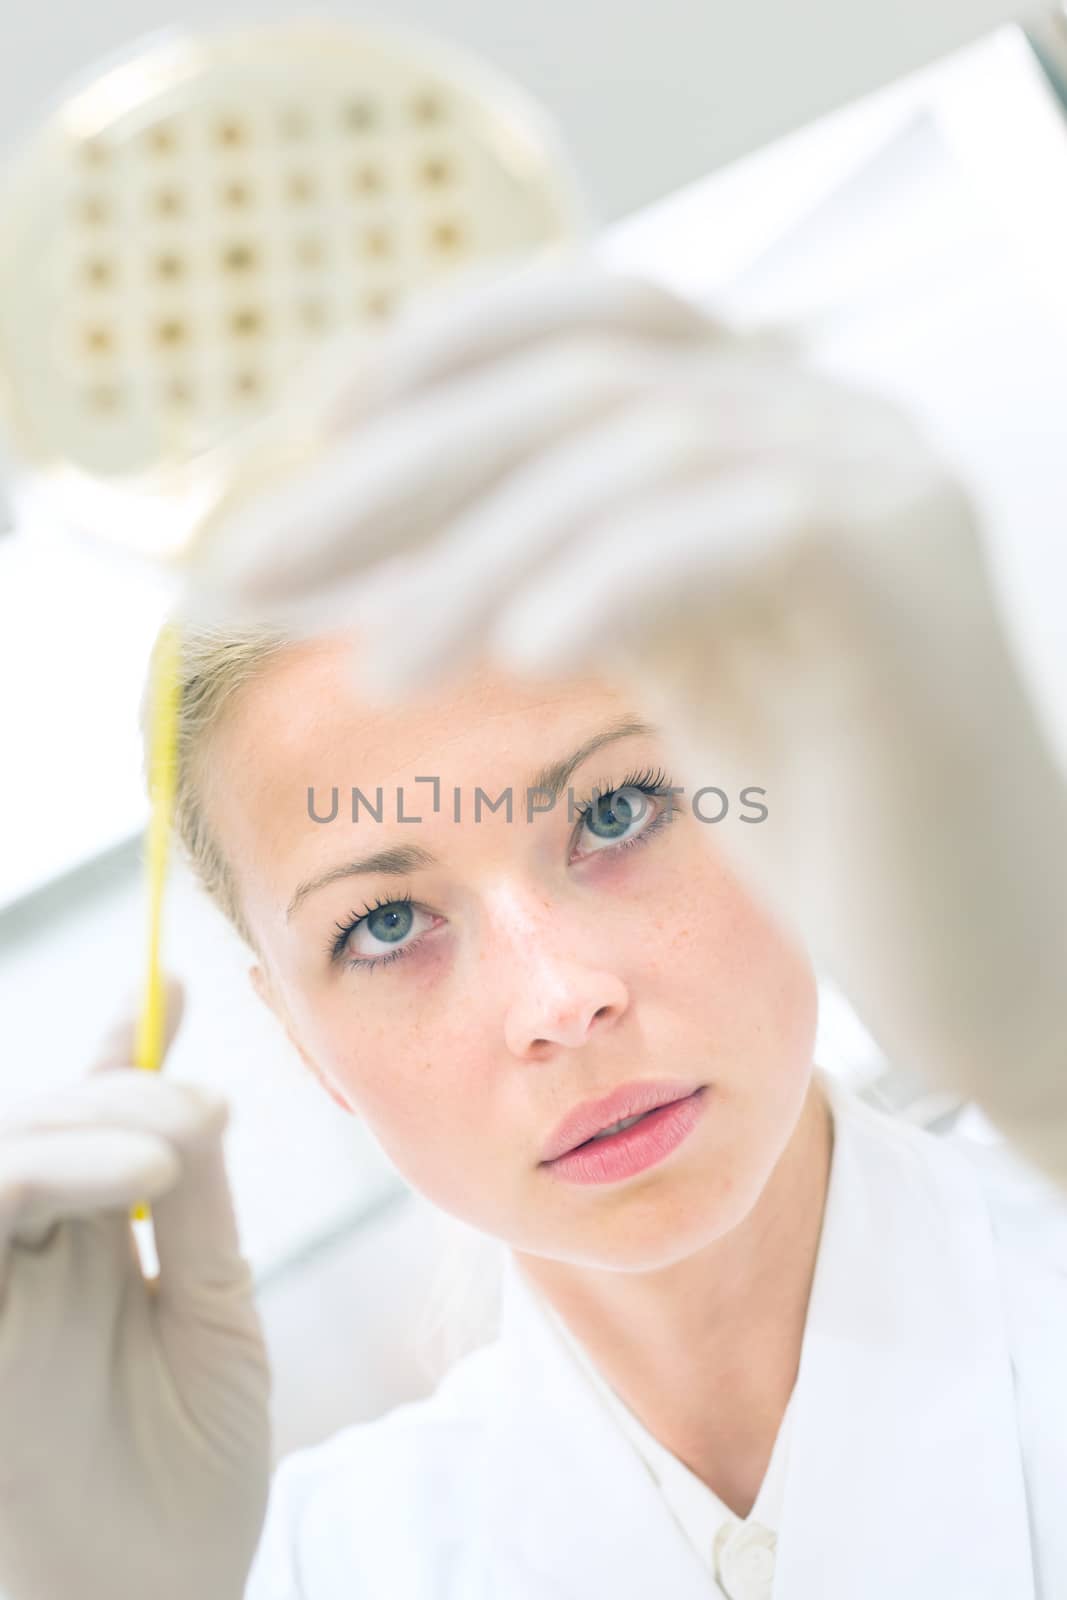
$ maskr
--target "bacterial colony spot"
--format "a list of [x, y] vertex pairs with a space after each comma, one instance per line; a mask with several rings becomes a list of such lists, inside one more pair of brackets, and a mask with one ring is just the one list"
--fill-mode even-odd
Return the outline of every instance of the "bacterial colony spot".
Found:
[[316, 191], [314, 179], [308, 172], [298, 172], [290, 175], [287, 185], [287, 194], [290, 202], [297, 205], [305, 205], [310, 203], [315, 199]]
[[230, 209], [243, 209], [251, 203], [252, 197], [252, 192], [248, 183], [236, 180], [226, 184], [222, 191], [222, 201]]
[[98, 356], [107, 355], [113, 352], [115, 340], [110, 328], [103, 326], [94, 326], [86, 330], [85, 339], [86, 348], [91, 355]]
[[147, 147], [150, 154], [155, 157], [165, 157], [173, 155], [177, 147], [177, 138], [174, 128], [166, 125], [161, 125], [149, 130], [147, 137]]
[[353, 170], [350, 180], [350, 186], [354, 193], [359, 196], [377, 194], [381, 192], [384, 186], [384, 181], [381, 169], [376, 166], [364, 163]]
[[244, 273], [253, 270], [256, 264], [256, 254], [253, 248], [248, 244], [241, 243], [229, 246], [223, 254], [222, 263], [225, 270], [231, 273]]
[[158, 323], [155, 330], [157, 343], [162, 347], [171, 349], [179, 347], [185, 344], [188, 334], [188, 328], [183, 320], [176, 318], [171, 318]]
[[259, 335], [263, 330], [263, 318], [261, 312], [255, 308], [241, 308], [231, 316], [229, 325], [231, 333], [240, 338], [247, 338]]
[[87, 284], [92, 288], [99, 289], [110, 287], [114, 280], [115, 274], [113, 263], [109, 259], [101, 258], [95, 258], [86, 263], [84, 269], [84, 277]]
[[165, 188], [157, 191], [154, 197], [154, 205], [156, 213], [162, 217], [177, 217], [183, 214], [185, 209], [185, 201], [183, 193], [175, 188]]
[[348, 132], [358, 134], [368, 133], [375, 125], [377, 118], [374, 104], [367, 99], [356, 99], [348, 102], [343, 108], [342, 115], [343, 124]]

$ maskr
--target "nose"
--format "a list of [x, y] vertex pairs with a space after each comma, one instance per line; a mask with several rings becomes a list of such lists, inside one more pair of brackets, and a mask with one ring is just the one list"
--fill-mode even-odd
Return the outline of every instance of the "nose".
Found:
[[613, 1026], [628, 1008], [629, 998], [625, 982], [595, 959], [601, 947], [585, 928], [576, 940], [574, 930], [565, 931], [560, 913], [536, 914], [516, 907], [513, 896], [506, 917], [495, 917], [491, 937], [504, 943], [513, 971], [504, 1027], [506, 1047], [519, 1059], [543, 1059], [556, 1046], [580, 1048], [593, 1034]]

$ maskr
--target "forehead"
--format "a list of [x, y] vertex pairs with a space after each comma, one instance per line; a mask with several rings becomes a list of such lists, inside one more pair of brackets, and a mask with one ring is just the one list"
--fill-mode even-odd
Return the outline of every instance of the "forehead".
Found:
[[346, 768], [330, 781], [380, 781], [413, 769], [431, 755], [461, 766], [468, 754], [481, 757], [498, 752], [530, 753], [534, 737], [554, 731], [588, 733], [593, 725], [617, 717], [627, 697], [607, 680], [591, 675], [539, 683], [517, 678], [483, 659], [400, 706], [379, 707], [366, 699], [358, 684], [359, 640], [336, 636], [292, 646], [239, 692], [218, 743], [224, 760], [239, 760], [243, 778], [255, 778], [270, 789], [304, 772], [305, 782], [324, 781], [323, 764], [342, 760]]
[[[308, 788], [316, 789], [316, 805], [328, 809], [333, 785], [345, 796], [356, 786], [371, 799], [382, 785], [388, 802], [390, 786], [434, 775], [444, 784], [479, 785], [494, 796], [507, 783], [522, 784], [532, 768], [560, 757], [630, 709], [628, 696], [598, 675], [537, 682], [519, 679], [482, 659], [411, 702], [383, 708], [366, 701], [358, 686], [358, 640], [346, 635], [291, 646], [238, 692], [211, 744], [205, 779], [205, 802], [221, 844], [241, 877], [242, 861], [256, 860], [258, 877], [271, 861], [289, 877], [289, 864], [318, 828], [308, 815]], [[421, 787], [404, 806], [411, 812]]]

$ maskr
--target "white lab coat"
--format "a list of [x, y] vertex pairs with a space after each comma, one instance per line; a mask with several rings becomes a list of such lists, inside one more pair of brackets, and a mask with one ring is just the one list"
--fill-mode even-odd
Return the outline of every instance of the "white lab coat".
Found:
[[[1055, 1213], [1037, 1230], [1034, 1206], [997, 1176], [997, 1153], [927, 1135], [830, 1084], [836, 1138], [827, 1207], [795, 1394], [773, 1591], [779, 1600], [1065, 1600], [1067, 1580], [1067, 1232]], [[562, 1347], [514, 1265], [508, 1264], [499, 1338], [461, 1360], [431, 1397], [350, 1429], [281, 1463], [246, 1600], [648, 1600], [706, 1600], [717, 1591], [640, 1461]]]

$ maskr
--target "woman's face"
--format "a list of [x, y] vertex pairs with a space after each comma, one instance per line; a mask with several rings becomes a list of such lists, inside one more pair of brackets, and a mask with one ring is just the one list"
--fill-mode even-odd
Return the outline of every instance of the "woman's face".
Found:
[[[519, 1250], [574, 1263], [626, 1269], [669, 1264], [726, 1232], [748, 1214], [795, 1129], [810, 1080], [817, 1006], [815, 981], [806, 955], [767, 915], [725, 863], [721, 834], [738, 822], [737, 799], [718, 826], [696, 820], [685, 796], [646, 795], [624, 784], [674, 784], [668, 749], [655, 730], [624, 732], [563, 773], [561, 797], [548, 810], [549, 769], [590, 741], [640, 719], [618, 689], [595, 677], [534, 684], [481, 665], [435, 694], [387, 711], [361, 700], [354, 683], [352, 639], [335, 637], [294, 646], [242, 692], [215, 737], [204, 799], [262, 956], [250, 976], [312, 1069], [338, 1102], [362, 1115], [405, 1178], [435, 1204]], [[577, 1184], [542, 1157], [563, 1115], [634, 1080], [703, 1086], [695, 1127], [664, 1159], [630, 1177]], [[358, 859], [399, 849], [419, 858], [378, 862], [371, 871], [347, 871]], [[584, 815], [596, 787], [605, 800]], [[352, 822], [352, 789], [363, 795]]]

